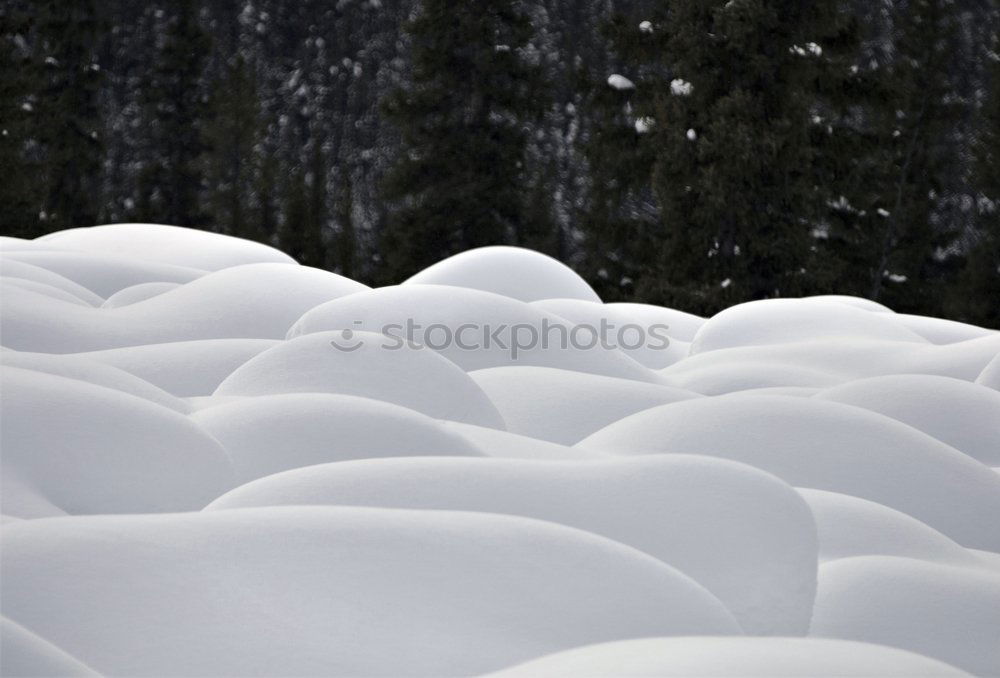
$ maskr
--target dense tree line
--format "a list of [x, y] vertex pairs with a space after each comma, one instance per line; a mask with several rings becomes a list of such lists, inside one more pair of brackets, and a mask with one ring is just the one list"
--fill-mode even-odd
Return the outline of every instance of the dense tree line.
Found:
[[706, 314], [747, 299], [835, 292], [867, 296], [901, 311], [942, 315], [1000, 327], [1000, 55], [994, 0], [812, 0], [489, 0], [462, 4], [443, 0], [177, 0], [168, 2], [13, 0], [0, 7], [0, 173], [0, 232], [28, 238], [57, 229], [104, 222], [149, 221], [211, 229], [274, 244], [303, 262], [374, 283], [396, 282], [436, 260], [470, 247], [505, 242], [539, 249], [572, 264], [609, 300], [652, 301]]

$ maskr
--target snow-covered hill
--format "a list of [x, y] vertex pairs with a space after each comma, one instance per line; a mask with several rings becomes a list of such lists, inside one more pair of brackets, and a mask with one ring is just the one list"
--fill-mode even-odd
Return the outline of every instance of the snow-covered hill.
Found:
[[332, 273], [300, 266], [273, 248], [220, 235], [154, 224], [77, 228], [32, 241], [0, 238], [2, 536], [0, 540], [0, 673], [5, 676], [429, 676], [486, 674], [520, 676], [1000, 675], [1000, 333], [944, 320], [903, 315], [862, 299], [835, 296], [745, 303], [708, 318], [642, 304], [604, 304], [576, 273], [544, 255], [508, 247], [476, 249], [438, 263], [397, 286], [373, 289]]

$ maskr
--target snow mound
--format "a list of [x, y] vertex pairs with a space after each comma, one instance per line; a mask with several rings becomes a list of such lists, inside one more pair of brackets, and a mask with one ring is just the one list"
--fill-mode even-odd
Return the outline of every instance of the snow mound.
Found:
[[1000, 392], [1000, 352], [998, 352], [982, 370], [975, 379], [976, 383]]
[[[17, 278], [5, 276], [0, 276], [0, 284], [3, 288], [12, 287], [23, 289], [34, 293], [83, 306], [89, 306], [89, 304], [78, 297], [57, 287], [48, 284], [22, 278]], [[0, 296], [4, 292], [0, 289]]]
[[927, 525], [904, 513], [880, 504], [853, 496], [825, 491], [800, 488], [799, 492], [809, 505], [815, 520], [818, 532], [820, 561], [868, 555], [883, 555], [916, 558], [929, 561], [962, 565], [977, 565], [981, 562], [973, 553]]
[[42, 372], [85, 382], [123, 392], [149, 401], [185, 414], [191, 409], [187, 403], [152, 384], [119, 368], [96, 361], [72, 355], [58, 355], [21, 352], [9, 350], [0, 353], [0, 367], [13, 367]]
[[113, 308], [125, 306], [145, 300], [174, 289], [180, 286], [180, 283], [164, 282], [149, 282], [127, 287], [119, 291], [107, 298], [101, 306], [104, 308]]
[[57, 288], [90, 306], [100, 306], [104, 300], [99, 296], [82, 286], [65, 277], [41, 267], [4, 256], [0, 256], [0, 274], [5, 279], [14, 279], [27, 280]]
[[289, 327], [307, 310], [326, 301], [368, 288], [358, 283], [329, 272], [303, 267], [278, 264], [251, 264], [222, 270], [146, 300], [117, 308], [85, 308], [53, 300], [38, 304], [37, 296], [8, 295], [2, 309], [2, 343], [10, 348], [56, 353], [74, 353], [148, 344], [224, 338], [284, 338]]
[[578, 326], [526, 303], [488, 292], [437, 285], [415, 285], [382, 288], [342, 298], [316, 307], [304, 314], [289, 330], [288, 338], [329, 330], [342, 330], [380, 332], [396, 339], [408, 339], [437, 351], [466, 371], [517, 364], [556, 368], [651, 382], [661, 381], [656, 373], [641, 365], [610, 344], [600, 345], [599, 335], [586, 326]]
[[385, 402], [352, 396], [314, 393], [301, 393], [246, 398], [206, 409], [192, 416], [192, 420], [222, 444], [229, 454], [238, 482], [244, 482], [289, 469], [342, 460], [415, 455], [453, 455], [482, 456], [481, 452], [464, 438], [443, 428], [439, 422], [409, 409]]
[[681, 389], [623, 379], [549, 368], [511, 366], [474, 371], [469, 374], [503, 415], [508, 431], [537, 439], [571, 445], [603, 427], [633, 413], [659, 405], [700, 396], [695, 393]]
[[488, 675], [492, 678], [654, 678], [716, 678], [736, 676], [759, 678], [799, 678], [803, 676], [818, 678], [870, 678], [875, 675], [890, 678], [912, 678], [916, 676], [964, 676], [969, 675], [942, 662], [898, 649], [866, 643], [831, 639], [805, 638], [688, 637], [684, 638], [642, 638], [585, 646], [544, 657]]
[[99, 674], [58, 648], [19, 625], [5, 618], [0, 617], [0, 675], [22, 678], [37, 677], [49, 677], [74, 678], [97, 677]]
[[219, 396], [255, 396], [285, 393], [338, 393], [382, 400], [415, 410], [431, 417], [465, 422], [504, 429], [502, 416], [476, 383], [456, 365], [432, 350], [404, 344], [397, 349], [383, 349], [384, 335], [367, 332], [355, 332], [348, 336], [341, 332], [319, 332], [279, 344], [250, 359], [226, 378], [214, 392]]
[[221, 382], [240, 366], [263, 351], [277, 345], [277, 340], [253, 339], [211, 339], [182, 342], [158, 343], [118, 348], [79, 354], [75, 355], [122, 369], [178, 397], [210, 396], [218, 387]]
[[980, 385], [947, 377], [928, 375], [893, 375], [852, 381], [820, 392], [816, 397], [865, 408], [905, 423], [959, 450], [989, 466], [1000, 465], [1000, 393]]
[[894, 313], [889, 307], [874, 301], [864, 298], [845, 295], [834, 295], [817, 295], [804, 298], [808, 300], [825, 301], [831, 301], [840, 303], [864, 310], [877, 313]]
[[[4, 527], [2, 595], [5, 615], [103, 674], [136, 676], [271, 675], [328, 675], [332, 669], [343, 675], [473, 675], [580, 645], [639, 636], [736, 634], [740, 630], [723, 606], [695, 582], [651, 557], [607, 539], [556, 524], [516, 517], [470, 513], [313, 506], [234, 510], [184, 514], [56, 518]], [[79, 619], [97, 619], [102, 623], [79, 624]]]
[[103, 298], [107, 297], [127, 287], [149, 282], [171, 282], [182, 284], [192, 281], [206, 274], [203, 270], [153, 262], [148, 262], [111, 255], [76, 252], [44, 251], [25, 251], [3, 254], [4, 258], [30, 264], [48, 270], [77, 283]]
[[669, 383], [678, 387], [706, 395], [720, 395], [735, 392], [768, 388], [815, 388], [831, 386], [839, 383], [843, 380], [837, 376], [820, 370], [794, 365], [750, 361], [739, 364], [707, 364], [701, 367], [688, 369], [669, 376]]
[[808, 299], [769, 299], [738, 304], [715, 315], [703, 324], [692, 341], [691, 354], [735, 347], [799, 342], [820, 338], [848, 337], [873, 340], [926, 343], [922, 336], [906, 328], [891, 315], [865, 311], [839, 302]]
[[451, 421], [440, 421], [446, 429], [458, 434], [476, 446], [487, 457], [538, 460], [578, 460], [603, 459], [609, 456], [602, 453], [576, 447], [572, 447], [517, 434], [508, 431]]
[[408, 279], [403, 285], [424, 284], [443, 285], [470, 288], [490, 292], [527, 302], [550, 298], [564, 298], [600, 302], [599, 297], [583, 279], [568, 267], [555, 259], [540, 253], [520, 248], [503, 246], [491, 246], [470, 250], [450, 257], [427, 268]]
[[[223, 448], [186, 417], [173, 410], [123, 392], [74, 379], [7, 366], [2, 370], [0, 443], [3, 474], [10, 473], [54, 505], [69, 513], [113, 513], [199, 509], [234, 484], [231, 466]], [[31, 518], [26, 508], [10, 503], [18, 498], [4, 493], [2, 513]]]
[[660, 371], [669, 380], [681, 373], [710, 366], [730, 366], [734, 368], [747, 363], [781, 364], [826, 372], [847, 380], [894, 374], [929, 374], [975, 381], [985, 367], [1000, 351], [1000, 335], [992, 335], [946, 345], [837, 337], [789, 343], [719, 349], [692, 355], [682, 361]]
[[946, 344], [966, 341], [983, 337], [996, 335], [995, 331], [968, 324], [950, 320], [905, 314], [898, 314], [893, 317], [901, 324], [934, 344]]
[[293, 259], [278, 250], [262, 244], [225, 235], [181, 227], [152, 224], [114, 224], [82, 228], [76, 228], [55, 232], [38, 239], [38, 243], [88, 252], [112, 254], [171, 265], [190, 267], [210, 271], [251, 263], [273, 263], [296, 264]]
[[706, 318], [674, 309], [647, 304], [618, 302], [605, 304], [606, 308], [615, 312], [622, 312], [634, 322], [641, 324], [664, 324], [669, 327], [668, 334], [678, 341], [688, 343], [692, 341], [697, 331], [705, 322]]
[[725, 604], [748, 633], [805, 634], [813, 602], [816, 557], [816, 533], [810, 511], [795, 491], [777, 479], [745, 466], [709, 458], [685, 457], [556, 462], [454, 458], [371, 459], [300, 469], [264, 478], [232, 491], [209, 506], [222, 509], [275, 505], [331, 504], [470, 511], [519, 515], [560, 523], [592, 532], [637, 548], [679, 569], [707, 588]]
[[902, 648], [935, 658], [977, 675], [988, 676], [1000, 674], [1000, 574], [906, 558], [870, 556], [835, 561], [820, 566], [820, 580], [811, 631], [811, 635], [856, 640]]
[[[672, 333], [672, 327], [665, 316], [657, 318], [655, 313], [631, 310], [620, 305], [610, 305], [574, 299], [551, 299], [534, 302], [530, 305], [565, 319], [572, 325], [588, 325], [599, 329], [604, 324], [611, 329], [608, 333], [620, 350], [641, 364], [652, 369], [661, 369], [677, 362], [687, 356], [689, 347], [687, 341], [677, 339]], [[636, 304], [628, 306], [642, 306]]]
[[992, 517], [1000, 514], [1000, 478], [986, 467], [953, 448], [893, 419], [856, 407], [819, 399], [781, 396], [728, 396], [681, 401], [641, 412], [616, 422], [580, 442], [579, 446], [625, 455], [666, 453], [701, 454], [728, 458], [767, 470], [795, 486], [827, 490], [869, 499], [907, 513], [967, 547], [1000, 550], [1000, 533]]

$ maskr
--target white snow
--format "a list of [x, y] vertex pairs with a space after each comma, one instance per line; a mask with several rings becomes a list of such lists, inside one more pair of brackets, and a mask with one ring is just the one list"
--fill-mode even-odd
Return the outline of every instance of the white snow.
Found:
[[115, 308], [87, 308], [54, 299], [39, 300], [37, 295], [15, 290], [4, 296], [0, 341], [9, 348], [57, 353], [81, 352], [147, 344], [223, 338], [283, 338], [288, 329], [303, 312], [325, 301], [366, 289], [363, 285], [326, 271], [282, 264], [248, 264], [218, 271], [143, 301]]
[[22, 251], [3, 254], [5, 260], [25, 263], [51, 271], [81, 285], [101, 297], [106, 298], [127, 287], [148, 282], [172, 282], [180, 284], [190, 282], [204, 275], [205, 271], [198, 269], [154, 262], [148, 262], [112, 255], [77, 252], [47, 251]]
[[525, 301], [554, 298], [569, 298], [590, 301], [600, 301], [597, 295], [583, 279], [568, 267], [551, 257], [525, 249], [502, 246], [494, 246], [470, 250], [436, 263], [405, 281], [405, 285], [420, 284], [446, 285], [469, 288], [490, 292]]
[[289, 330], [288, 339], [320, 331], [341, 330], [382, 332], [390, 336], [379, 344], [395, 345], [402, 339], [411, 339], [436, 351], [465, 370], [471, 370], [515, 364], [566, 369], [650, 382], [661, 382], [661, 377], [617, 348], [617, 342], [604, 347], [600, 343], [599, 308], [594, 316], [599, 322], [575, 323], [533, 305], [497, 294], [467, 288], [422, 284], [386, 287], [348, 296], [318, 306], [305, 313]]
[[478, 513], [311, 506], [236, 510], [181, 514], [58, 518], [5, 525], [0, 586], [5, 615], [104, 675], [152, 676], [177, 675], [260, 676], [290, 675], [401, 676], [473, 675], [580, 645], [640, 636], [737, 634], [740, 628], [720, 602], [684, 574], [639, 551], [591, 533], [533, 519]]
[[0, 259], [0, 274], [6, 280], [28, 280], [54, 287], [91, 306], [101, 306], [103, 299], [86, 288], [59, 274], [36, 265], [10, 258], [4, 254]]
[[917, 559], [882, 556], [867, 556], [838, 560], [822, 565], [811, 631], [813, 635], [849, 639], [894, 646], [928, 655], [976, 675], [987, 676], [1000, 674], [1000, 613], [1000, 572], [940, 564]]
[[500, 412], [509, 431], [542, 440], [571, 445], [603, 427], [633, 413], [659, 405], [701, 396], [694, 392], [667, 386], [551, 368], [526, 366], [510, 366], [474, 371], [469, 374]]
[[670, 87], [671, 94], [675, 96], [689, 96], [693, 90], [693, 85], [689, 82], [681, 78], [671, 80]]
[[925, 342], [923, 338], [900, 324], [891, 316], [864, 311], [837, 302], [812, 299], [771, 299], [740, 304], [722, 311], [704, 324], [692, 341], [691, 352], [695, 353], [741, 346], [799, 342], [815, 338], [853, 337], [879, 340]]
[[[716, 459], [677, 456], [672, 458], [626, 459], [586, 462], [543, 462], [502, 459], [420, 458], [373, 460], [332, 464], [271, 476], [233, 491], [213, 504], [212, 509], [278, 505], [331, 504], [457, 510], [522, 515], [578, 527], [633, 546], [680, 569], [722, 600], [749, 633], [805, 634], [813, 596], [816, 553], [815, 527], [808, 508], [790, 487], [755, 469]], [[656, 530], [645, 529], [634, 518], [641, 514], [656, 524]], [[713, 487], [713, 493], [703, 493], [702, 487]]]
[[280, 263], [295, 264], [294, 260], [280, 251], [265, 245], [224, 235], [199, 230], [153, 224], [115, 224], [59, 231], [40, 238], [39, 243], [86, 252], [113, 254], [144, 260], [211, 271], [251, 263]]
[[142, 301], [179, 287], [180, 283], [166, 282], [149, 282], [135, 285], [122, 289], [107, 298], [101, 306], [105, 308], [112, 308], [124, 306]]
[[342, 460], [419, 455], [454, 455], [483, 456], [480, 450], [461, 436], [446, 429], [437, 421], [408, 408], [381, 401], [353, 396], [315, 393], [294, 393], [241, 399], [202, 410], [191, 419], [226, 448], [238, 481], [242, 483], [285, 470]]
[[1000, 350], [997, 353], [988, 364], [984, 366], [982, 370], [975, 379], [976, 383], [992, 388], [993, 390], [1000, 391]]
[[86, 353], [72, 354], [120, 368], [178, 397], [211, 396], [222, 381], [246, 361], [265, 350], [278, 344], [277, 340], [255, 339], [210, 339], [184, 342], [156, 343], [111, 349]]
[[637, 134], [645, 134], [651, 131], [655, 124], [655, 119], [646, 115], [645, 117], [637, 118], [634, 123], [634, 128]]
[[[252, 676], [629, 675], [736, 676], [996, 675], [1000, 664], [1000, 333], [959, 322], [900, 313], [871, 300], [838, 295], [746, 302], [706, 318], [651, 304], [604, 303], [576, 272], [546, 255], [510, 247], [486, 247], [453, 256], [392, 287], [374, 289], [332, 273], [304, 267], [269, 246], [196, 230], [145, 223], [70, 229], [31, 241], [0, 236], [0, 675]], [[821, 57], [820, 45], [803, 42], [801, 56]], [[635, 84], [616, 74], [608, 85], [629, 89]], [[691, 94], [690, 84], [677, 78], [673, 94]]]
[[989, 466], [1000, 465], [1000, 393], [981, 385], [954, 378], [931, 375], [910, 375], [902, 374], [855, 380], [820, 392], [816, 397], [857, 406], [891, 417], [922, 431]]
[[[198, 509], [234, 483], [231, 465], [224, 449], [212, 437], [180, 413], [131, 394], [79, 380], [5, 365], [2, 372], [0, 445], [3, 476], [12, 473], [54, 505], [69, 513], [116, 513]], [[13, 498], [4, 493], [2, 513], [24, 517], [32, 517], [26, 509], [10, 502]]]
[[942, 662], [901, 650], [867, 643], [821, 638], [790, 638], [686, 637], [682, 638], [644, 638], [591, 645], [543, 657], [489, 675], [493, 678], [599, 678], [644, 677], [676, 678], [745, 676], [752, 678], [798, 678], [805, 676], [820, 678], [870, 678], [875, 675], [896, 678], [923, 676], [955, 677], [969, 675]]
[[635, 84], [629, 79], [619, 74], [611, 74], [607, 79], [607, 84], [611, 87], [617, 90], [630, 90], [635, 88]]
[[579, 446], [619, 454], [700, 454], [724, 457], [762, 468], [794, 485], [849, 494], [875, 501], [908, 513], [967, 547], [1000, 550], [1000, 530], [990, 521], [977, 516], [1000, 515], [1000, 478], [985, 466], [949, 446], [896, 420], [853, 406], [811, 398], [747, 395], [692, 399], [661, 406], [626, 417], [581, 441]]
[[[501, 429], [505, 428], [501, 415], [476, 383], [455, 364], [431, 350], [407, 344], [396, 350], [382, 348], [384, 335], [368, 332], [355, 332], [350, 340], [344, 340], [342, 332], [320, 332], [299, 337], [267, 349], [240, 366], [221, 383], [213, 395], [222, 396], [256, 396], [286, 393], [337, 393], [377, 399], [407, 407], [432, 417], [483, 425]], [[356, 342], [354, 351], [341, 350], [331, 344], [336, 341]]]

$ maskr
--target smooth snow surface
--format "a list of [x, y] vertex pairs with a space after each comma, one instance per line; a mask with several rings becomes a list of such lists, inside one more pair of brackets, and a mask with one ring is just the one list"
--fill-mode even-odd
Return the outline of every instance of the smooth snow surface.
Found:
[[473, 371], [470, 375], [499, 410], [509, 431], [538, 439], [571, 445], [603, 427], [633, 413], [659, 405], [702, 396], [692, 391], [631, 380], [542, 367], [524, 367], [512, 366]]
[[820, 566], [820, 580], [812, 624], [812, 634], [889, 645], [927, 654], [974, 674], [985, 676], [1000, 676], [1000, 572], [933, 563], [917, 559], [879, 556], [869, 556], [839, 560]]
[[262, 352], [239, 367], [220, 384], [214, 394], [222, 396], [256, 396], [286, 393], [338, 393], [367, 397], [401, 405], [433, 417], [505, 429], [502, 417], [483, 391], [464, 371], [436, 352], [408, 344], [395, 351], [381, 348], [382, 334], [355, 332], [351, 340], [358, 342], [356, 349], [349, 351], [332, 347], [331, 342], [344, 340], [341, 332], [320, 332], [284, 342]]
[[[234, 483], [231, 465], [223, 447], [201, 428], [177, 411], [125, 392], [83, 381], [21, 368], [4, 366], [0, 388], [0, 442], [2, 470], [24, 480], [50, 501], [68, 513], [117, 513], [198, 509]], [[14, 516], [33, 517], [19, 505], [7, 505], [8, 495], [3, 495], [3, 512]]]
[[17, 523], [4, 528], [2, 595], [4, 614], [103, 674], [136, 676], [191, 675], [237, 676], [326, 675], [332, 670], [346, 676], [404, 675], [425, 676], [471, 675], [584, 644], [651, 635], [737, 634], [740, 628], [723, 605], [689, 577], [647, 555], [612, 540], [549, 522], [493, 514], [312, 506], [142, 516], [61, 518]]
[[836, 295], [746, 302], [708, 318], [645, 303], [603, 303], [579, 274], [549, 256], [513, 247], [486, 247], [455, 255], [394, 286], [374, 289], [330, 272], [304, 267], [272, 247], [217, 234], [148, 223], [69, 229], [34, 240], [0, 239], [0, 676], [528, 676], [907, 676], [1000, 675], [1000, 332], [948, 320], [901, 314], [871, 300]]
[[[598, 335], [590, 333], [590, 325], [577, 325], [533, 305], [489, 292], [438, 285], [414, 285], [381, 288], [345, 297], [317, 306], [304, 314], [289, 330], [288, 339], [312, 333], [331, 330], [376, 332], [387, 335], [386, 339], [367, 343], [393, 347], [405, 339], [431, 348], [466, 370], [515, 365], [549, 367], [658, 383], [663, 381], [656, 372], [643, 366], [611, 343], [601, 346]], [[580, 328], [574, 345], [573, 327]], [[349, 338], [343, 342], [347, 347], [354, 343]]]
[[928, 434], [989, 466], [1000, 465], [1000, 393], [984, 386], [953, 378], [931, 375], [894, 375], [857, 380], [820, 392], [816, 397], [862, 407], [896, 419]]
[[407, 280], [405, 285], [428, 284], [470, 288], [494, 293], [524, 301], [533, 301], [541, 299], [565, 298], [599, 302], [599, 297], [587, 283], [568, 267], [551, 257], [532, 251], [513, 247], [495, 246], [471, 250], [451, 257], [431, 266]]
[[810, 299], [774, 299], [741, 304], [722, 311], [700, 327], [692, 342], [691, 352], [695, 353], [744, 346], [778, 344], [830, 337], [848, 337], [922, 343], [927, 340], [905, 327], [891, 316], [862, 310], [839, 302]]
[[133, 304], [153, 297], [181, 286], [177, 283], [169, 282], [147, 282], [125, 288], [108, 297], [101, 306], [105, 308], [113, 308]]
[[577, 443], [582, 447], [625, 455], [662, 454], [701, 454], [728, 458], [762, 468], [794, 485], [854, 495], [904, 511], [967, 547], [1000, 551], [1000, 530], [993, 520], [982, 520], [982, 516], [1000, 516], [1000, 478], [986, 466], [940, 441], [895, 420], [861, 408], [818, 399], [783, 396], [728, 396], [681, 401], [630, 415]]
[[[719, 460], [691, 457], [652, 459], [623, 459], [585, 463], [430, 458], [374, 460], [328, 465], [276, 475], [235, 490], [212, 505], [218, 508], [307, 504], [335, 504], [478, 511], [522, 515], [578, 527], [633, 546], [679, 568], [721, 599], [749, 633], [805, 634], [813, 599], [816, 556], [815, 530], [809, 509], [789, 487], [754, 469]], [[636, 514], [657, 526], [653, 531], [636, 525]]]
[[190, 267], [211, 271], [252, 263], [278, 263], [295, 264], [294, 260], [278, 250], [255, 242], [199, 230], [153, 224], [115, 224], [71, 229], [49, 234], [39, 239], [41, 244], [87, 252], [110, 253], [137, 259]]
[[901, 650], [865, 643], [813, 638], [690, 638], [647, 638], [613, 642], [583, 647], [544, 657], [491, 674], [491, 678], [728, 678], [734, 676], [761, 678], [799, 678], [806, 676], [821, 678], [868, 678], [882, 676], [898, 678], [964, 676], [968, 674], [944, 663]]
[[245, 482], [282, 471], [326, 462], [379, 457], [399, 457], [415, 455], [440, 455], [483, 456], [478, 448], [464, 438], [448, 431], [438, 421], [410, 409], [381, 401], [353, 396], [316, 393], [296, 393], [241, 399], [199, 411], [192, 419], [223, 445], [228, 453], [239, 481]]

